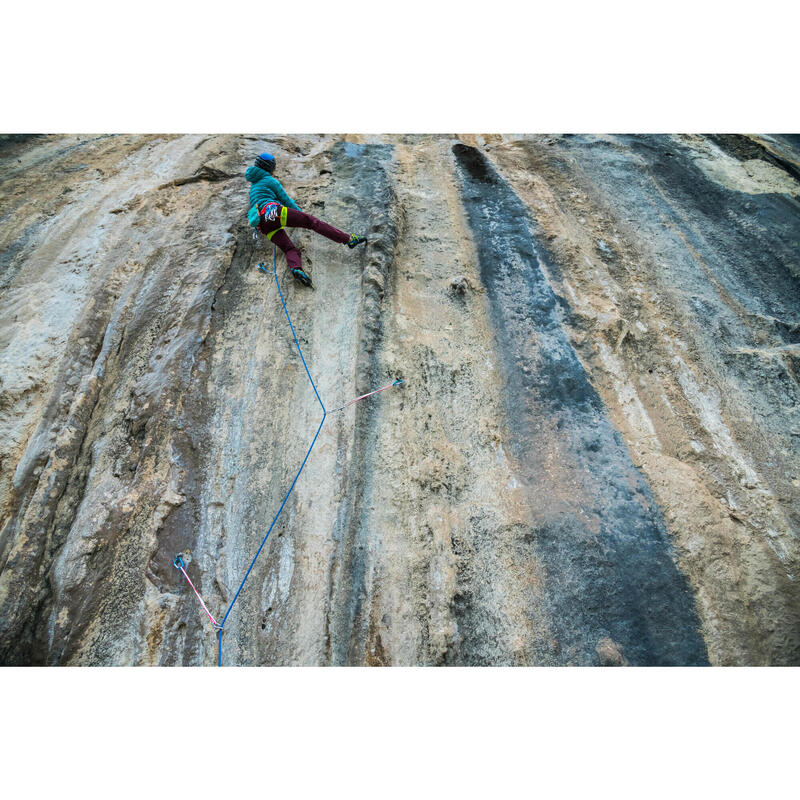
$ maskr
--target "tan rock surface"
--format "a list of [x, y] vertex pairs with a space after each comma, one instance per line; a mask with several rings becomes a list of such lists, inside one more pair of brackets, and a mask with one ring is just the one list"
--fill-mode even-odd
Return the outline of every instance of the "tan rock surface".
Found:
[[255, 267], [273, 256], [265, 239], [256, 247], [247, 220], [245, 169], [263, 149], [278, 156], [278, 176], [302, 208], [344, 229], [368, 234], [369, 245], [352, 251], [304, 231], [292, 231], [317, 286], [314, 293], [293, 283], [279, 257], [278, 274], [309, 369], [328, 409], [401, 376], [405, 384], [327, 417], [312, 455], [224, 628], [225, 664], [796, 664], [800, 661], [799, 524], [800, 188], [797, 144], [791, 137], [187, 136], [48, 136], [2, 143], [0, 154], [0, 662], [7, 664], [216, 664], [216, 636], [173, 560], [179, 551], [212, 613], [223, 616], [314, 435], [322, 414], [293, 343], [273, 278]]

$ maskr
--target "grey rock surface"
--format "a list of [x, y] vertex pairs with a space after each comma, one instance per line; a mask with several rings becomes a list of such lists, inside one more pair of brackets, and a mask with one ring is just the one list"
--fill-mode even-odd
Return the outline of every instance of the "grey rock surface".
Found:
[[311, 441], [322, 415], [291, 336], [273, 278], [256, 267], [272, 260], [272, 247], [248, 228], [245, 168], [264, 149], [278, 156], [278, 176], [301, 208], [347, 231], [367, 233], [368, 246], [350, 250], [306, 231], [292, 230], [317, 291], [297, 286], [278, 257], [278, 275], [306, 361], [328, 410], [399, 377], [405, 384], [328, 416], [314, 450], [225, 625], [223, 663], [242, 665], [489, 665], [800, 664], [799, 534], [800, 530], [800, 142], [793, 136], [142, 136], [52, 136], [0, 141], [0, 664], [211, 665], [218, 659], [215, 632], [173, 560], [180, 552], [192, 580], [217, 618], [225, 613]]

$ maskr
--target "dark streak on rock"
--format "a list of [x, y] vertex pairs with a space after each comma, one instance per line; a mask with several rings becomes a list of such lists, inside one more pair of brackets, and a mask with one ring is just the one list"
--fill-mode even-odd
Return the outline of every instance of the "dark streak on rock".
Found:
[[[378, 378], [378, 352], [382, 338], [382, 312], [385, 288], [389, 285], [389, 272], [398, 235], [399, 220], [395, 194], [386, 171], [386, 163], [391, 160], [392, 147], [385, 145], [358, 145], [359, 159], [352, 158], [354, 145], [343, 143], [332, 148], [331, 156], [337, 175], [348, 183], [363, 208], [373, 208], [369, 219], [367, 249], [358, 257], [369, 259], [363, 273], [360, 309], [354, 315], [359, 320], [358, 353], [356, 360], [356, 393], [363, 394]], [[363, 497], [368, 493], [369, 473], [367, 462], [377, 434], [372, 407], [366, 404], [356, 407], [354, 441], [347, 482], [350, 488], [341, 522], [341, 538], [337, 545], [334, 588], [329, 625], [331, 660], [332, 664], [363, 663], [367, 653], [370, 621], [365, 585], [366, 566], [365, 559], [367, 530], [364, 518]]]
[[[647, 486], [606, 415], [603, 406], [561, 328], [558, 304], [541, 268], [524, 206], [478, 150], [458, 143], [452, 147], [462, 180], [462, 197], [477, 246], [482, 280], [486, 288], [502, 355], [509, 417], [515, 454], [525, 474], [532, 503], [541, 522], [532, 532], [534, 549], [548, 576], [545, 592], [551, 626], [559, 645], [556, 653], [535, 655], [538, 663], [597, 664], [597, 643], [606, 636], [618, 644], [629, 664], [706, 664], [707, 656], [691, 594], [684, 576], [678, 571], [665, 526]], [[575, 498], [554, 502], [549, 496], [546, 465], [538, 455], [548, 447], [548, 430], [559, 431], [559, 440], [566, 442], [565, 462], [559, 465], [575, 484]]]

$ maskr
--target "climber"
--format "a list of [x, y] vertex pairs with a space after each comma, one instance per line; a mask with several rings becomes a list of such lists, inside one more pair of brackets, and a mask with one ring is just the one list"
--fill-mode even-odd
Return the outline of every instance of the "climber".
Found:
[[310, 229], [338, 243], [347, 244], [351, 249], [366, 241], [366, 237], [345, 233], [301, 210], [285, 191], [280, 183], [273, 175], [276, 164], [275, 157], [268, 153], [261, 153], [255, 160], [255, 164], [246, 170], [245, 177], [251, 184], [249, 195], [250, 203], [249, 222], [284, 252], [288, 266], [295, 278], [305, 285], [313, 287], [310, 276], [302, 269], [302, 260], [300, 252], [285, 231], [285, 227], [297, 227]]

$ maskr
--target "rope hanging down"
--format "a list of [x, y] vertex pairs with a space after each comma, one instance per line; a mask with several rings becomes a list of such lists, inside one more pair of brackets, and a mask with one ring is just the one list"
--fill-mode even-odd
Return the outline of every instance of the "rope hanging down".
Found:
[[[222, 666], [222, 636], [225, 624], [264, 546], [299, 478], [304, 468], [328, 414], [312, 379], [297, 338], [277, 276], [277, 250], [273, 244], [273, 274], [281, 300], [293, 337], [307, 375], [323, 412], [322, 419], [297, 473], [255, 554], [237, 590], [222, 619], [221, 623], [217, 623], [186, 573], [181, 556], [175, 556], [174, 566], [182, 572], [197, 596], [203, 608], [217, 632], [218, 646], [218, 666]], [[335, 413], [367, 397], [403, 383], [402, 379], [396, 379], [393, 383], [356, 398], [330, 413]], [[261, 270], [268, 274], [265, 264], [261, 262], [257, 265]]]

